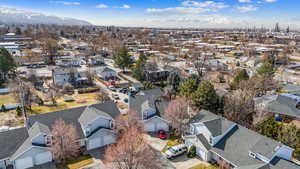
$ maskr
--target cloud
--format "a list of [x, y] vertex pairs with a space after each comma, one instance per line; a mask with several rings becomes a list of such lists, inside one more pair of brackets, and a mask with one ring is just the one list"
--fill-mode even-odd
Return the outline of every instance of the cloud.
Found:
[[248, 5], [246, 6], [237, 6], [236, 8], [238, 11], [243, 13], [248, 12], [256, 11], [258, 8], [252, 5]]
[[216, 12], [220, 10], [221, 9], [230, 7], [222, 2], [207, 1], [201, 2], [194, 1], [188, 0], [186, 1], [184, 1], [180, 4], [182, 5], [177, 7], [161, 8], [150, 8], [146, 9], [146, 12], [150, 13], [165, 14], [195, 14], [209, 12]]
[[99, 4], [95, 7], [101, 9], [108, 8], [108, 6], [104, 4]]
[[48, 3], [56, 4], [69, 5], [80, 5], [80, 2], [70, 1], [51, 1]]
[[264, 0], [264, 2], [271, 3], [278, 1], [276, 0]]
[[188, 7], [203, 8], [221, 9], [229, 7], [229, 6], [223, 3], [224, 2], [220, 2], [208, 1], [200, 2], [189, 0], [181, 2], [182, 6]]
[[252, 1], [250, 0], [239, 0], [240, 3], [250, 3]]
[[127, 9], [131, 8], [129, 5], [125, 4], [119, 8], [123, 8], [121, 9]]

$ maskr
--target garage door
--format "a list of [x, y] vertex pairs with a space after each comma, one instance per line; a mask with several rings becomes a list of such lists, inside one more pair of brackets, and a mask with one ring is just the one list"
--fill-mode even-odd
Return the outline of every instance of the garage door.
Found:
[[195, 149], [197, 150], [197, 155], [201, 157], [203, 159], [201, 160], [206, 160], [206, 152], [200, 148]]
[[51, 152], [46, 152], [38, 154], [35, 158], [35, 164], [38, 165], [47, 163], [52, 161], [52, 156]]
[[149, 123], [145, 123], [144, 128], [145, 131], [148, 132], [154, 132], [155, 130], [155, 124], [151, 123], [153, 122], [147, 122]]
[[15, 161], [15, 163], [16, 169], [24, 169], [28, 168], [33, 167], [33, 161], [31, 157], [27, 157], [25, 158], [19, 159]]
[[168, 131], [169, 129], [167, 124], [163, 122], [158, 122], [154, 125], [156, 125], [156, 129], [155, 127], [156, 131], [163, 130]]
[[100, 138], [92, 138], [94, 139], [89, 140], [87, 149], [89, 150], [94, 149], [100, 147], [102, 147], [103, 146], [102, 141], [102, 139]]
[[110, 135], [106, 135], [108, 136], [104, 136], [104, 142], [103, 140], [104, 144], [105, 145], [111, 144], [115, 142], [115, 137]]
[[0, 169], [4, 168], [3, 169], [5, 168], [5, 165], [4, 161], [0, 161]]

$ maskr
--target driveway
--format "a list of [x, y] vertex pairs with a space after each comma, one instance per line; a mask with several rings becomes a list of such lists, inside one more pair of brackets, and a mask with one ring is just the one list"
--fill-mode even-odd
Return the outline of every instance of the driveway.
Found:
[[167, 164], [172, 166], [177, 169], [188, 169], [196, 165], [200, 164], [209, 165], [208, 163], [197, 158], [187, 158], [186, 155], [183, 155], [179, 156], [172, 160], [169, 160], [162, 156], [162, 154], [161, 150], [163, 149], [167, 142], [167, 140], [162, 140], [156, 137], [153, 137], [147, 134], [146, 136], [145, 134], [145, 138], [153, 149], [154, 149], [159, 153], [158, 156], [159, 157], [160, 157], [163, 164]]

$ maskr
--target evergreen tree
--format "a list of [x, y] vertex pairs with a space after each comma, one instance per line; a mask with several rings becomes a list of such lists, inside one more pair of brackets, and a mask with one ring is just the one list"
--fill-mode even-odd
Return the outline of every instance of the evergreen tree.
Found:
[[3, 48], [0, 48], [0, 72], [5, 73], [3, 74], [7, 74], [10, 71], [14, 70], [16, 67], [16, 65], [13, 58], [7, 50]]
[[196, 91], [193, 95], [193, 99], [192, 97], [194, 103], [198, 108], [208, 110], [214, 112], [218, 111], [219, 103], [218, 105], [219, 100], [218, 95], [217, 95], [213, 85], [208, 81], [205, 81], [201, 82]]
[[180, 77], [178, 73], [177, 72], [174, 72], [170, 73], [170, 74], [167, 79], [168, 86], [170, 86], [172, 91], [172, 93], [176, 93], [178, 90], [180, 83]]
[[231, 88], [235, 89], [237, 86], [238, 88], [238, 86], [240, 82], [245, 80], [249, 80], [249, 76], [246, 70], [244, 69], [242, 69], [242, 71], [241, 69], [235, 77], [232, 83], [231, 84]]
[[196, 79], [191, 77], [189, 77], [189, 78], [182, 82], [179, 87], [179, 92], [180, 96], [181, 96], [185, 97], [189, 99], [192, 98], [193, 93], [197, 90], [197, 84], [198, 84]]
[[114, 58], [115, 64], [124, 71], [127, 68], [132, 64], [132, 60], [130, 54], [129, 56], [128, 51], [126, 47], [125, 46], [121, 48], [117, 51], [117, 53]]
[[147, 61], [147, 59], [143, 52], [141, 52], [135, 66], [134, 67], [132, 71], [133, 72], [133, 76], [137, 79], [139, 80], [143, 80], [143, 68]]
[[260, 67], [256, 70], [258, 75], [258, 76], [262, 77], [266, 77], [273, 74], [274, 72], [274, 68], [272, 64], [268, 62], [264, 62], [261, 67]]

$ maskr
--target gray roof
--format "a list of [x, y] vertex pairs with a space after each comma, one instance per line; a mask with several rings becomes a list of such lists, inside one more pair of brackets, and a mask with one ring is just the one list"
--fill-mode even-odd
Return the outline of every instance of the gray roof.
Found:
[[158, 112], [157, 113], [158, 116], [163, 116], [164, 112], [165, 109], [168, 104], [169, 103], [165, 100], [161, 98], [162, 94], [161, 90], [159, 89], [150, 89], [152, 90], [147, 90], [139, 92], [137, 95], [129, 97], [129, 109], [134, 111], [138, 113], [141, 120], [143, 117], [143, 113], [142, 115], [143, 110], [150, 107], [151, 108], [156, 108]]
[[207, 121], [203, 123], [211, 133], [213, 137], [219, 136], [224, 134], [228, 129], [234, 125], [236, 124], [232, 122], [221, 117], [217, 117], [219, 118], [213, 120]]
[[[272, 157], [277, 146], [281, 146], [281, 143], [269, 138], [259, 134], [253, 131], [239, 125], [235, 125], [235, 127], [220, 140], [217, 144], [210, 148], [210, 151], [214, 152], [231, 162], [235, 165], [241, 169], [266, 169], [263, 167], [270, 167], [270, 169], [279, 169], [277, 164], [272, 166], [271, 164], [266, 166], [265, 163], [257, 159], [255, 159], [249, 156], [249, 151], [260, 154], [268, 158]], [[218, 135], [223, 132], [235, 123], [232, 122], [214, 114], [208, 111], [202, 111], [192, 118], [192, 123], [196, 123], [203, 122], [207, 126], [210, 131], [216, 135]], [[198, 139], [202, 140], [206, 138], [199, 136]], [[202, 142], [206, 145], [207, 140]], [[285, 166], [281, 168], [286, 168]], [[285, 162], [292, 163], [287, 161]]]
[[210, 150], [211, 149], [211, 145], [209, 144], [207, 140], [203, 134], [199, 134], [198, 136], [197, 134], [197, 137], [201, 142], [206, 149], [206, 150]]
[[3, 132], [0, 132], [0, 159], [4, 159], [9, 157], [21, 146], [28, 136], [28, 133], [26, 128], [24, 127], [22, 128], [20, 128]]
[[282, 146], [283, 145], [279, 142], [267, 139], [262, 139], [260, 140], [249, 150], [255, 153], [259, 153], [261, 155], [270, 159], [271, 159], [276, 152], [276, 148], [280, 146]]
[[190, 119], [189, 123], [198, 123], [207, 121], [215, 119], [220, 118], [220, 116], [218, 116], [210, 112], [205, 110], [202, 110]]
[[107, 119], [112, 119], [112, 117], [108, 114], [92, 106], [87, 106], [81, 115], [78, 120], [80, 124], [84, 126], [95, 120], [100, 117], [109, 118]]
[[29, 135], [33, 137], [38, 135], [42, 133], [49, 134], [50, 132], [50, 131], [49, 127], [45, 125], [38, 122], [35, 122], [33, 126], [28, 130]]
[[[52, 126], [57, 119], [62, 118], [67, 124], [71, 124], [75, 125], [79, 139], [83, 138], [85, 137], [83, 133], [79, 119], [82, 114], [86, 109], [87, 106], [83, 106], [81, 107], [69, 109], [43, 114], [29, 116], [28, 121], [29, 125], [33, 125], [36, 122], [38, 122], [45, 125], [49, 127], [50, 131], [52, 128]], [[120, 113], [119, 109], [118, 108], [115, 103], [111, 102], [107, 102], [98, 104], [90, 105], [103, 112], [105, 112], [115, 119]]]
[[300, 86], [292, 84], [288, 84], [284, 86], [283, 86], [282, 90], [286, 90], [290, 93], [296, 94], [300, 94]]
[[300, 117], [300, 110], [296, 108], [296, 106], [298, 102], [295, 100], [286, 96], [280, 95], [278, 95], [276, 99], [272, 101], [269, 102], [266, 107], [265, 110], [269, 112], [273, 112], [281, 114], [283, 114], [295, 117]]

